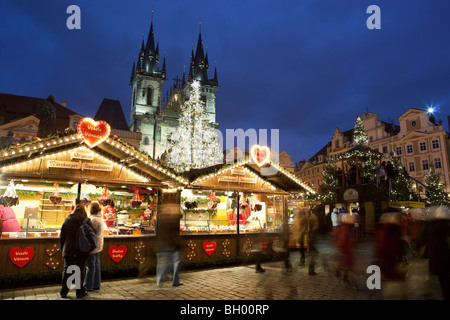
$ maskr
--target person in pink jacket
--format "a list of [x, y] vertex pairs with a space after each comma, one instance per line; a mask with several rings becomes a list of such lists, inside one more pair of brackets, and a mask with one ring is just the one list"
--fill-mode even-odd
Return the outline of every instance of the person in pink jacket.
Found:
[[19, 223], [14, 212], [12, 208], [8, 207], [5, 207], [0, 205], [0, 217], [3, 221], [3, 225], [2, 232], [20, 232], [22, 231], [20, 227]]

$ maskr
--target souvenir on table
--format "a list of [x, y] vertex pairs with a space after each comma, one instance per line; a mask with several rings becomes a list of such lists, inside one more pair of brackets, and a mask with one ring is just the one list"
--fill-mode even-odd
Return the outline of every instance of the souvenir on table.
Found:
[[19, 199], [16, 192], [13, 179], [11, 180], [5, 192], [1, 197], [0, 195], [0, 205], [2, 205], [5, 207], [9, 207], [14, 206], [19, 204]]
[[143, 197], [140, 197], [139, 194], [138, 188], [136, 188], [133, 195], [131, 202], [131, 207], [134, 208], [138, 208], [140, 207], [142, 203]]
[[62, 198], [59, 194], [59, 186], [58, 181], [55, 185], [55, 191], [49, 198], [49, 199], [53, 205], [59, 205], [61, 203], [62, 199]]
[[105, 185], [103, 192], [101, 196], [102, 197], [97, 198], [98, 203], [102, 205], [103, 206], [114, 206], [114, 201], [111, 196], [107, 186]]

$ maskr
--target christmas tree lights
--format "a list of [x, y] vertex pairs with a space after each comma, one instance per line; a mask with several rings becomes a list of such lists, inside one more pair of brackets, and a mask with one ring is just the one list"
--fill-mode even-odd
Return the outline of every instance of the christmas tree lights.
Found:
[[365, 132], [364, 125], [362, 120], [359, 116], [355, 122], [355, 123], [353, 135], [353, 140], [358, 144], [362, 144], [367, 145], [369, 141], [369, 140], [366, 133]]
[[173, 168], [176, 172], [182, 172], [211, 166], [223, 162], [223, 156], [219, 137], [215, 129], [207, 120], [204, 102], [200, 98], [200, 83], [197, 81], [193, 81], [189, 100], [184, 103], [182, 107], [182, 114], [179, 120], [179, 125], [172, 135], [171, 140], [172, 146], [168, 154], [168, 165]]
[[427, 201], [426, 201], [428, 205], [447, 205], [448, 203], [447, 195], [444, 190], [444, 186], [441, 182], [442, 178], [442, 174], [436, 171], [433, 164], [430, 164], [428, 173], [425, 176], [425, 182], [427, 186]]
[[401, 162], [400, 158], [397, 154], [393, 152], [390, 156], [394, 171], [394, 175], [391, 181], [391, 186], [390, 201], [409, 201], [413, 199], [413, 195], [411, 187], [411, 182], [408, 174], [405, 168]]

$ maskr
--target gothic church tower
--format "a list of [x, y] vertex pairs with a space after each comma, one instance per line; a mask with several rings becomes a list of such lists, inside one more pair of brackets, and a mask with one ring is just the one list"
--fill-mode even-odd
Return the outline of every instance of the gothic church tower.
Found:
[[195, 56], [192, 49], [188, 80], [186, 81], [184, 73], [182, 81], [177, 77], [174, 85], [170, 87], [170, 93], [163, 99], [163, 86], [166, 80], [166, 63], [164, 57], [162, 68], [158, 70], [159, 60], [159, 43], [155, 46], [153, 27], [153, 15], [149, 33], [146, 43], [142, 42], [138, 60], [133, 65], [130, 83], [132, 90], [132, 97], [130, 115], [130, 130], [143, 133], [139, 149], [155, 159], [159, 158], [171, 148], [170, 138], [172, 133], [179, 124], [180, 113], [183, 102], [189, 99], [192, 80], [198, 80], [201, 84], [201, 95], [206, 104], [206, 110], [209, 122], [218, 127], [216, 120], [215, 99], [218, 88], [217, 68], [212, 79], [208, 79], [209, 62], [207, 52], [205, 56], [200, 30]]

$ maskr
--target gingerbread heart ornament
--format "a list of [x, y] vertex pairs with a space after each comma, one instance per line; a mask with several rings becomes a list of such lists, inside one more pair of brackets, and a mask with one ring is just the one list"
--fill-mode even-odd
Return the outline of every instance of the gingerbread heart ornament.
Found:
[[266, 146], [262, 147], [258, 145], [254, 145], [251, 150], [251, 156], [254, 162], [260, 167], [269, 162], [270, 158], [270, 149]]
[[20, 268], [21, 268], [27, 264], [33, 258], [34, 254], [34, 249], [31, 247], [26, 247], [26, 248], [22, 250], [21, 248], [16, 247], [10, 250], [10, 258], [12, 262]]
[[84, 118], [79, 121], [77, 129], [78, 132], [81, 136], [84, 142], [91, 148], [95, 147], [104, 141], [109, 137], [111, 131], [111, 127], [107, 122], [103, 121], [96, 121], [91, 118]]

